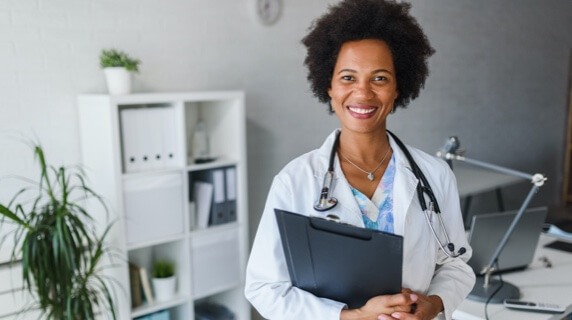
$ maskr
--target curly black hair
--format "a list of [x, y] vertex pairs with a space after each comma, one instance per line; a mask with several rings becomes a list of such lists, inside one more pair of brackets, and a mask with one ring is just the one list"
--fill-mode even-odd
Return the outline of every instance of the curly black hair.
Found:
[[[435, 52], [417, 21], [409, 13], [411, 5], [407, 3], [399, 3], [389, 0], [344, 0], [332, 7], [325, 14], [313, 22], [309, 32], [302, 40], [307, 49], [307, 54], [304, 63], [308, 68], [308, 79], [311, 85], [311, 89], [320, 102], [329, 103], [331, 99], [328, 94], [334, 69], [341, 46], [347, 42], [368, 39], [380, 39], [387, 43], [391, 50], [396, 71], [397, 89], [399, 94], [394, 103], [395, 107], [404, 107], [413, 99], [417, 98], [429, 73], [427, 59]], [[330, 113], [333, 111], [330, 105]]]

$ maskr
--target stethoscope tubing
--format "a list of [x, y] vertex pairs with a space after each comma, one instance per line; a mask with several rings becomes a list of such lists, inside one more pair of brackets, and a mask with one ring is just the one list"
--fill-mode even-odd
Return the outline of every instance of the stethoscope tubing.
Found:
[[[437, 200], [425, 176], [405, 146], [397, 136], [390, 131], [386, 130], [403, 152], [409, 163], [412, 171], [418, 182], [416, 187], [416, 191], [421, 207], [431, 231], [440, 248], [447, 256], [452, 258], [457, 257], [466, 252], [463, 246], [456, 254], [454, 251], [455, 246], [450, 240], [443, 221]], [[319, 199], [314, 205], [314, 209], [320, 212], [328, 211], [335, 207], [339, 203], [337, 199], [331, 196], [334, 171], [334, 162], [336, 153], [339, 143], [339, 137], [342, 130], [337, 130], [335, 138], [330, 155], [328, 169], [328, 171], [324, 177]], [[430, 213], [435, 213], [445, 238], [447, 250], [439, 238], [430, 218]], [[428, 208], [425, 196], [429, 197], [429, 206]]]

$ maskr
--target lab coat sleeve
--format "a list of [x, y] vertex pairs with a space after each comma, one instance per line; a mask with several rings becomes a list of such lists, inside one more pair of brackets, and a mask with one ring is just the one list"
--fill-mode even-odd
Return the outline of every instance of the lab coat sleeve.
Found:
[[[281, 319], [303, 319], [336, 320], [340, 319], [340, 313], [345, 304], [328, 299], [317, 297], [310, 293], [292, 286], [289, 275], [274, 212], [275, 208], [293, 211], [296, 209], [295, 202], [306, 197], [296, 197], [286, 174], [276, 176], [273, 181], [252, 248], [246, 271], [245, 296], [264, 318], [276, 320]], [[296, 192], [301, 193], [305, 190], [296, 190]]]
[[472, 250], [469, 245], [465, 233], [460, 208], [458, 191], [455, 177], [450, 169], [446, 166], [441, 182], [443, 186], [442, 196], [438, 200], [440, 204], [445, 204], [445, 206], [440, 208], [443, 215], [443, 219], [448, 227], [449, 235], [457, 250], [462, 247], [465, 247], [467, 251], [458, 258], [452, 258], [448, 257], [440, 250], [438, 249], [437, 266], [428, 291], [428, 295], [438, 295], [442, 299], [444, 307], [444, 311], [442, 315], [448, 320], [452, 319], [452, 313], [461, 303], [473, 288], [475, 281], [475, 276], [473, 271], [466, 263], [472, 255]]

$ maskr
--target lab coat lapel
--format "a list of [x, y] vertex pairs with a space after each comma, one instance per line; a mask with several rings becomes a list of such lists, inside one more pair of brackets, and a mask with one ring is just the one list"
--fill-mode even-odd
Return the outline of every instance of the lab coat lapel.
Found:
[[[338, 215], [343, 222], [358, 226], [363, 227], [363, 221], [361, 217], [361, 212], [348, 183], [344, 176], [340, 166], [339, 159], [336, 154], [334, 161], [334, 177], [332, 185], [333, 192], [330, 194], [338, 200], [337, 206], [331, 210], [323, 212], [323, 215], [332, 214]], [[335, 138], [335, 130], [326, 140], [319, 150], [320, 154], [319, 161], [314, 164], [314, 177], [318, 190], [320, 190], [322, 186], [324, 176], [328, 170], [329, 158], [331, 153], [331, 149]]]
[[396, 172], [394, 180], [393, 201], [394, 229], [396, 234], [404, 235], [405, 225], [409, 219], [407, 216], [414, 197], [416, 193], [416, 187], [418, 183], [418, 180], [413, 173], [409, 163], [403, 152], [391, 137], [388, 135], [395, 159], [396, 167]]

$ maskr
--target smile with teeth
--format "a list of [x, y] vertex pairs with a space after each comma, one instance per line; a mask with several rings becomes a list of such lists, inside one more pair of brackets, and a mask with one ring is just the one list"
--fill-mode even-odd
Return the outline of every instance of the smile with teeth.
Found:
[[364, 108], [352, 107], [348, 107], [349, 110], [356, 113], [363, 114], [368, 114], [373, 112], [378, 108]]

